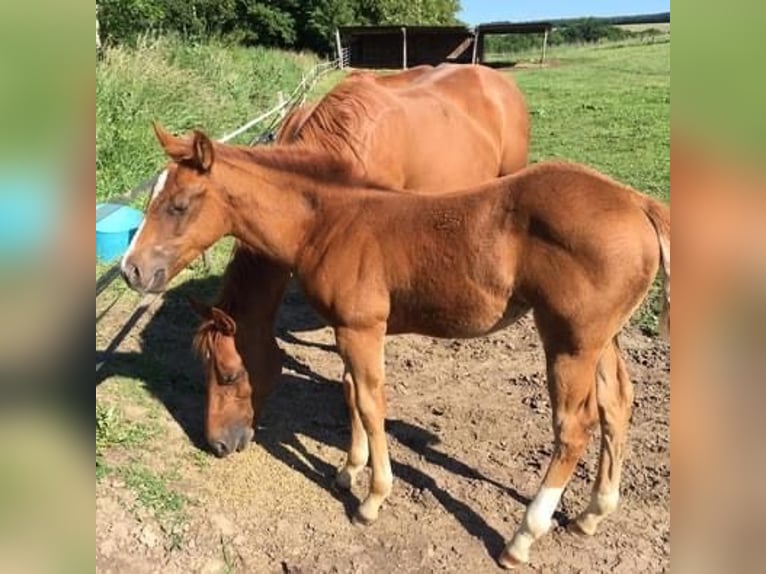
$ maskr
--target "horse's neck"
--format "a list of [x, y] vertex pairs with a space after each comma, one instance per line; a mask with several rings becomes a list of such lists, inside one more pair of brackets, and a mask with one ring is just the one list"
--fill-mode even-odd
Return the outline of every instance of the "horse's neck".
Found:
[[332, 165], [325, 173], [316, 166], [324, 160], [321, 155], [314, 156], [281, 158], [279, 154], [287, 156], [289, 150], [278, 148], [248, 151], [222, 158], [228, 172], [226, 184], [229, 196], [234, 235], [261, 255], [288, 266], [293, 267], [306, 239], [314, 232], [317, 211], [327, 209], [334, 194], [328, 181], [336, 177]]
[[307, 236], [313, 227], [318, 183], [308, 176], [279, 168], [272, 164], [258, 161], [258, 155], [240, 156], [222, 158], [222, 165], [226, 171], [226, 186], [229, 203], [233, 234], [259, 254], [287, 266], [292, 266]]

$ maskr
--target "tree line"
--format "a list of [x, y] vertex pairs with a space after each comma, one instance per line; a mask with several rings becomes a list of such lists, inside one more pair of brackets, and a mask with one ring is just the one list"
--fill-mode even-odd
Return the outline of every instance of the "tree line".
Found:
[[459, 23], [456, 16], [460, 9], [460, 0], [97, 0], [97, 6], [101, 40], [113, 44], [130, 44], [146, 33], [177, 33], [192, 40], [215, 37], [245, 45], [261, 45], [292, 49], [306, 49], [322, 54], [332, 53], [334, 31], [337, 26], [402, 24], [409, 25], [450, 25]]

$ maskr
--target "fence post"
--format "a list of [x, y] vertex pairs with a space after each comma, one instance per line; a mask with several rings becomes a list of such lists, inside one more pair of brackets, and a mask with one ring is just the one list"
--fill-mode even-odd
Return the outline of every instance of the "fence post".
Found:
[[546, 53], [548, 34], [548, 29], [546, 28], [544, 32], [541, 60], [540, 65], [544, 65]]
[[401, 28], [403, 39], [403, 50], [402, 69], [405, 70], [408, 68], [407, 41], [407, 30], [405, 26]]
[[473, 45], [472, 60], [472, 64], [477, 64], [478, 50], [478, 45], [480, 37], [480, 26], [477, 25], [474, 29], [474, 38]]
[[335, 33], [336, 48], [339, 64], [340, 69], [344, 69], [343, 50], [341, 42], [341, 38], [339, 28], [336, 28]]

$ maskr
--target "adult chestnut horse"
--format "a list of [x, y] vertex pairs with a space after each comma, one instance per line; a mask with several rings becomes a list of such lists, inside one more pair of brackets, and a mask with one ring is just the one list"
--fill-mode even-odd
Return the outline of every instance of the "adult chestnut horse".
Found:
[[[528, 115], [522, 95], [510, 78], [490, 68], [453, 65], [415, 67], [407, 71], [383, 76], [366, 72], [354, 72], [313, 107], [299, 108], [286, 119], [278, 137], [278, 144], [288, 144], [297, 151], [307, 148], [331, 150], [341, 168], [332, 177], [368, 179], [384, 187], [416, 190], [423, 193], [436, 193], [476, 184], [516, 171], [526, 165], [529, 135]], [[239, 378], [237, 386], [206, 385], [205, 435], [214, 452], [222, 457], [250, 442], [253, 424], [276, 383], [281, 367], [281, 353], [273, 336], [276, 313], [290, 277], [289, 269], [244, 249], [237, 249], [223, 280], [220, 304], [238, 322], [237, 345], [249, 375], [249, 382]], [[237, 289], [238, 281], [246, 281], [247, 290]], [[164, 174], [158, 182], [157, 191], [163, 186]]]
[[143, 226], [123, 264], [128, 282], [139, 291], [161, 291], [178, 271], [221, 236], [231, 234], [258, 253], [294, 271], [310, 304], [334, 327], [337, 346], [345, 365], [352, 434], [346, 462], [336, 481], [347, 489], [370, 459], [372, 470], [370, 493], [358, 508], [357, 518], [366, 524], [374, 521], [393, 484], [385, 432], [384, 345], [385, 334], [416, 333], [439, 337], [477, 337], [505, 327], [531, 308], [545, 351], [553, 417], [554, 453], [540, 489], [499, 561], [506, 568], [528, 561], [531, 544], [549, 529], [554, 511], [597, 422], [602, 432], [599, 469], [590, 503], [572, 524], [582, 533], [593, 534], [605, 516], [615, 510], [633, 390], [616, 338], [646, 295], [659, 268], [665, 272], [665, 317], [669, 317], [670, 216], [668, 207], [583, 166], [555, 163], [539, 164], [466, 191], [428, 196], [337, 183], [338, 161], [326, 153], [287, 148], [267, 150], [213, 144], [202, 132], [180, 139], [157, 129], [159, 141], [170, 159], [164, 188], [152, 201]]

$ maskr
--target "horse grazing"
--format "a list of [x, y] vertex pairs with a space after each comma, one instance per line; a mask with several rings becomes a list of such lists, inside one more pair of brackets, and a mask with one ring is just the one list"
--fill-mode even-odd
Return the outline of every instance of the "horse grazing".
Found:
[[665, 275], [664, 317], [669, 318], [670, 213], [666, 206], [579, 164], [542, 163], [466, 191], [428, 196], [336, 183], [337, 160], [319, 152], [241, 148], [214, 144], [200, 131], [183, 140], [157, 129], [157, 135], [170, 160], [164, 190], [155, 197], [124, 265], [128, 282], [139, 291], [161, 291], [179, 270], [222, 235], [231, 234], [258, 253], [294, 271], [310, 304], [334, 327], [337, 346], [345, 366], [343, 380], [351, 421], [351, 439], [346, 462], [336, 478], [339, 486], [348, 488], [370, 459], [372, 470], [370, 491], [355, 515], [363, 524], [376, 520], [382, 503], [392, 490], [392, 475], [385, 434], [384, 341], [386, 334], [417, 333], [439, 337], [476, 337], [501, 329], [531, 309], [545, 352], [553, 419], [554, 449], [547, 473], [521, 524], [498, 560], [506, 568], [528, 561], [531, 545], [549, 529], [554, 511], [597, 422], [602, 432], [599, 469], [590, 503], [572, 524], [578, 531], [592, 535], [605, 516], [616, 509], [633, 389], [616, 339], [620, 331], [646, 295], [659, 268]]
[[[438, 67], [420, 66], [401, 73], [378, 75], [367, 72], [354, 72], [315, 105], [298, 108], [287, 117], [278, 135], [278, 147], [288, 145], [295, 150], [330, 149], [338, 161], [335, 176], [340, 179], [369, 178], [381, 186], [413, 190], [420, 193], [438, 193], [480, 183], [526, 166], [529, 134], [528, 114], [522, 95], [510, 78], [488, 68], [444, 65]], [[281, 353], [274, 337], [275, 316], [289, 281], [290, 269], [245, 249], [236, 249], [223, 282], [222, 294], [218, 306], [235, 318], [240, 327], [235, 336], [252, 384], [252, 408], [247, 407], [226, 388], [211, 382], [206, 391], [205, 435], [214, 452], [221, 457], [235, 451], [241, 436], [253, 434], [249, 431], [275, 386], [281, 369]], [[245, 279], [248, 290], [234, 288], [230, 284], [242, 275], [260, 280]]]

